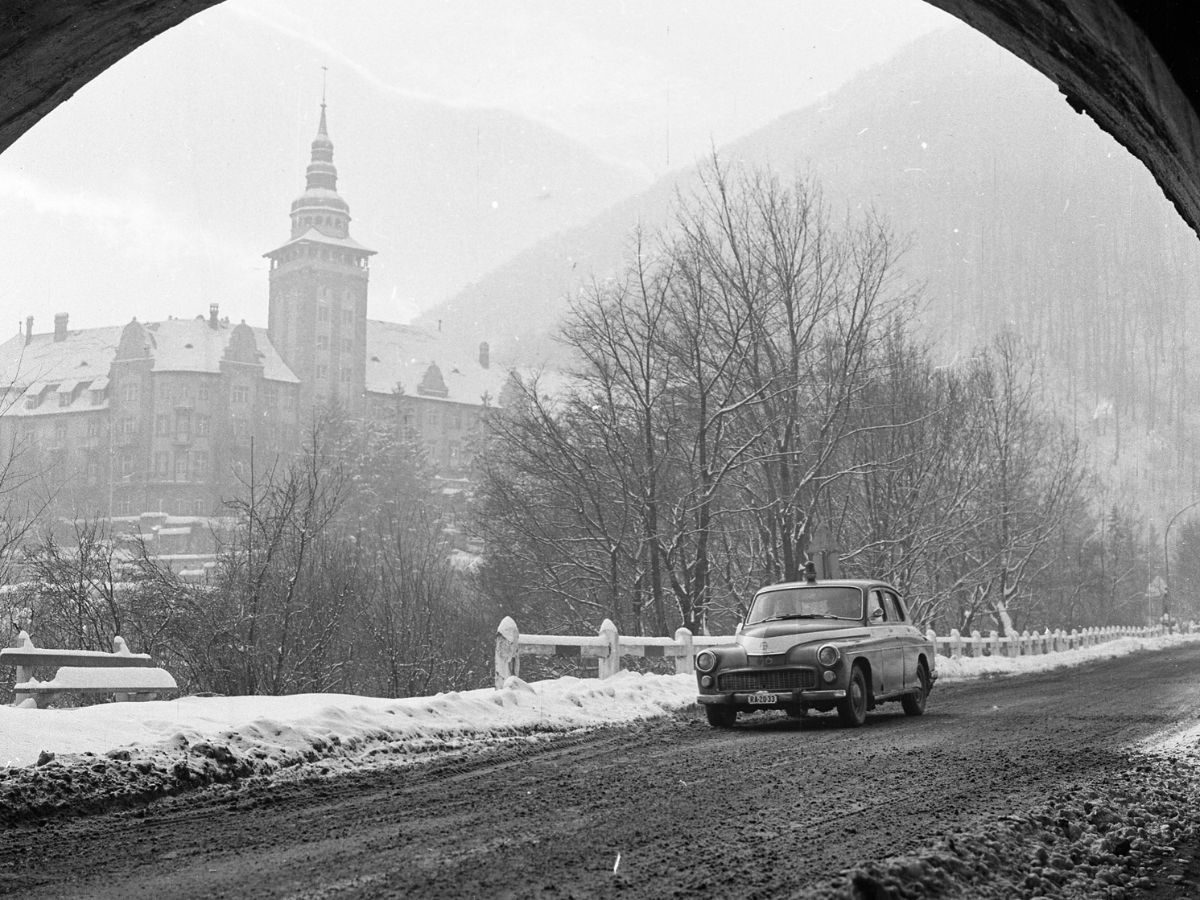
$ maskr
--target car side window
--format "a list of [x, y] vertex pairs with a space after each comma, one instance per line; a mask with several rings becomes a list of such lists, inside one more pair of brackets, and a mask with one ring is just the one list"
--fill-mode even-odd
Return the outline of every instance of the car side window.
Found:
[[884, 596], [886, 616], [887, 619], [894, 622], [903, 622], [906, 618], [902, 603], [897, 596], [889, 592], [885, 592]]
[[[882, 592], [877, 589], [872, 589], [869, 594], [868, 607], [868, 616], [870, 621], [886, 621], [888, 617], [887, 611], [884, 607], [883, 602]], [[882, 617], [876, 617], [876, 610], [884, 612]]]

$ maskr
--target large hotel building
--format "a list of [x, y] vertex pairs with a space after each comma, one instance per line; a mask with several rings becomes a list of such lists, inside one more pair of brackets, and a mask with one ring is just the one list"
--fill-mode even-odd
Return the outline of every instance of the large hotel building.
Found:
[[486, 343], [468, 360], [447, 359], [441, 336], [414, 327], [368, 319], [369, 250], [350, 237], [350, 208], [339, 192], [323, 102], [304, 191], [291, 205], [290, 239], [265, 255], [270, 262], [267, 328], [230, 323], [215, 304], [194, 317], [71, 331], [67, 313], [55, 315], [52, 331], [38, 332], [31, 316], [20, 334], [0, 346], [0, 384], [7, 385], [0, 413], [0, 440], [28, 464], [19, 467], [43, 483], [57, 514], [66, 518], [152, 516], [159, 519], [217, 515], [249, 471], [252, 442], [259, 461], [293, 451], [317, 407], [335, 398], [351, 417], [394, 421], [422, 440], [438, 472], [461, 477], [468, 464], [468, 438], [484, 407], [499, 400], [506, 373], [490, 366]]

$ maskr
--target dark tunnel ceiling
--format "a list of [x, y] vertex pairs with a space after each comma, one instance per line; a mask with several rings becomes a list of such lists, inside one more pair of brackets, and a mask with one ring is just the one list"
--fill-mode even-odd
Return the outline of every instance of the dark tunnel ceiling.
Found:
[[[1193, 229], [1200, 232], [1200, 78], [1196, 46], [1200, 31], [1200, 4], [1186, 0], [928, 0], [996, 41], [1055, 81], [1072, 107], [1089, 115], [1146, 165]], [[216, 0], [11, 0], [0, 11], [0, 152], [97, 74], [154, 36], [218, 2]]]

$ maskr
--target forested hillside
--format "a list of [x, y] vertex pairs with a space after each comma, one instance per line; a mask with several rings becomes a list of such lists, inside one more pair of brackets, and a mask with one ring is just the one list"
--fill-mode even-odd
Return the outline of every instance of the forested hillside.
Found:
[[[909, 245], [900, 267], [908, 278], [923, 285], [926, 327], [950, 366], [1008, 325], [1045, 354], [1048, 390], [1090, 445], [1093, 460], [1127, 500], [1134, 492], [1152, 519], [1160, 520], [1190, 498], [1196, 474], [1194, 415], [1189, 410], [1190, 300], [1200, 293], [1200, 246], [1143, 167], [1089, 119], [1073, 112], [1052, 83], [979, 35], [958, 28], [929, 36], [815, 106], [798, 111], [718, 152], [724, 163], [766, 166], [785, 174], [798, 169], [815, 177], [833, 209], [850, 213], [872, 207]], [[490, 339], [509, 360], [530, 362], [553, 352], [545, 337], [578, 288], [617, 270], [637, 225], [652, 231], [663, 223], [677, 190], [689, 195], [697, 184], [692, 170], [608, 211], [585, 227], [561, 233], [527, 252], [428, 315], [470, 330], [471, 339]]]

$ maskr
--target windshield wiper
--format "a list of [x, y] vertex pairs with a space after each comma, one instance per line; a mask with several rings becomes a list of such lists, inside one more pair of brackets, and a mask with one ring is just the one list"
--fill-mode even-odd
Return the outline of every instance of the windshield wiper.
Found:
[[830, 614], [817, 614], [809, 613], [807, 614], [791, 614], [775, 616], [762, 620], [757, 624], [774, 621], [798, 619], [836, 619], [843, 618]]

